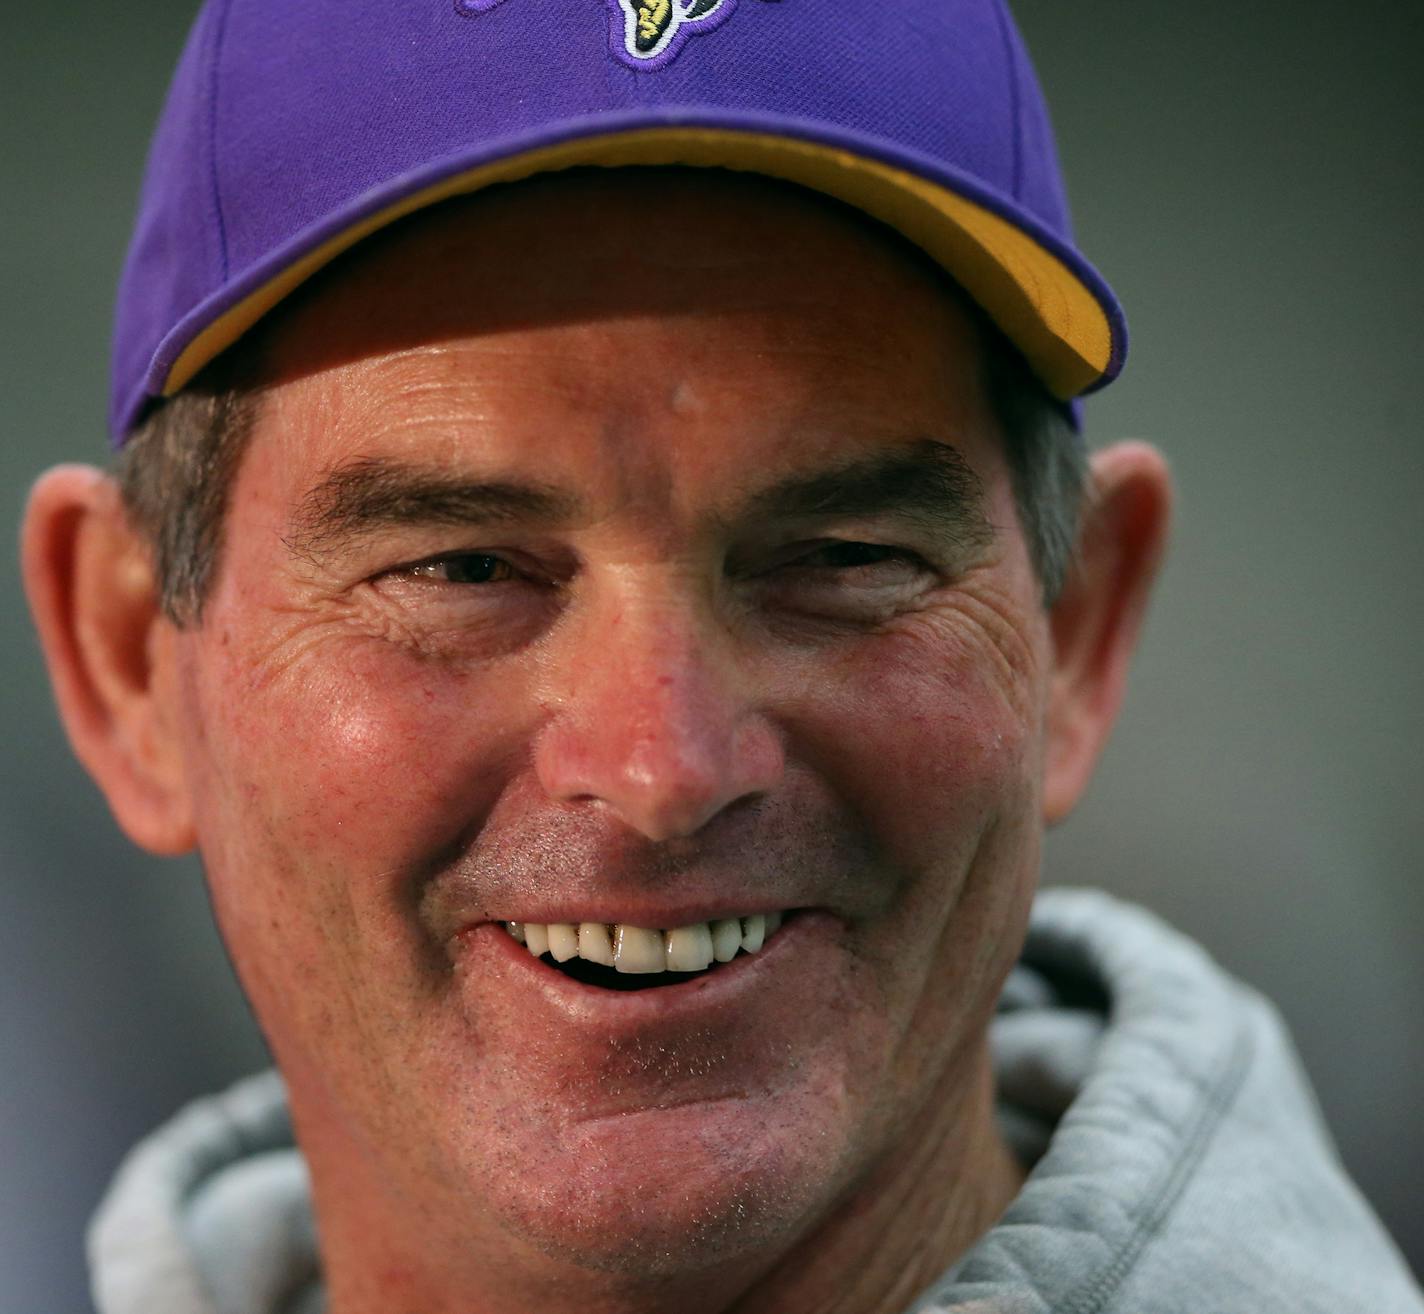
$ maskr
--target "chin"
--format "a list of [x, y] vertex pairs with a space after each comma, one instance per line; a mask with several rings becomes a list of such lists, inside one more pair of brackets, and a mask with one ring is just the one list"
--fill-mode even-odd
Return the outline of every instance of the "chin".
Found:
[[560, 1149], [514, 1175], [495, 1173], [485, 1187], [485, 1204], [495, 1207], [507, 1229], [546, 1256], [577, 1267], [643, 1279], [680, 1276], [735, 1260], [754, 1264], [760, 1256], [782, 1253], [829, 1211], [843, 1184], [843, 1147], [826, 1117], [809, 1116], [802, 1100], [795, 1109], [764, 1107], [771, 1101], [725, 1098], [584, 1121], [554, 1140]]

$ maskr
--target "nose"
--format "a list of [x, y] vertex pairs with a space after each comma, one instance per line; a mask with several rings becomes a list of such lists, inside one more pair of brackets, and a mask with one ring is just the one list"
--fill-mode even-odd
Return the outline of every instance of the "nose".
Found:
[[683, 608], [664, 605], [620, 609], [616, 616], [591, 622], [577, 639], [559, 647], [556, 710], [536, 739], [533, 765], [546, 795], [559, 801], [602, 807], [628, 827], [655, 843], [692, 835], [731, 804], [772, 791], [783, 777], [784, 753], [777, 729], [756, 706], [750, 675], [725, 636]]

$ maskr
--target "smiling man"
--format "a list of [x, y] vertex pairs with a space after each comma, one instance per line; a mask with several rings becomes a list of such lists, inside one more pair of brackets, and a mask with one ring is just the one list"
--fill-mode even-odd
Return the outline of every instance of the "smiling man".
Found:
[[91, 1244], [103, 1314], [656, 1312], [1421, 1309], [1403, 1263], [1337, 1166], [1275, 1014], [1148, 915], [1087, 893], [1035, 897], [1042, 829], [1072, 810], [1110, 728], [1166, 532], [1169, 479], [1151, 448], [1122, 444], [1084, 461], [1073, 399], [1121, 368], [1123, 326], [1111, 294], [1071, 246], [1042, 108], [1009, 18], [997, 5], [928, 3], [832, 15], [796, 0], [339, 5], [233, 0], [200, 16], [160, 127], [119, 311], [115, 374], [116, 475], [62, 466], [35, 488], [26, 529], [26, 576], [68, 731], [130, 837], [157, 853], [201, 849], [218, 923], [281, 1073], [196, 1105], [134, 1153], [102, 1211]]

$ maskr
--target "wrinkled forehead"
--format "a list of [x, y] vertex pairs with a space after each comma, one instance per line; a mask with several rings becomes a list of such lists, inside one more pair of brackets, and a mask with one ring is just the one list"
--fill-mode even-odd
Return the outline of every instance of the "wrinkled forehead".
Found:
[[983, 331], [980, 313], [941, 269], [901, 236], [851, 207], [793, 184], [711, 168], [578, 169], [534, 178], [423, 211], [369, 239], [311, 280], [261, 328], [252, 352], [263, 382], [277, 382], [458, 338], [631, 321], [659, 320], [669, 327], [668, 358], [695, 346], [698, 323], [737, 316], [750, 332], [816, 334], [868, 355], [873, 334], [890, 326], [907, 344], [933, 339], [936, 352], [979, 353]]

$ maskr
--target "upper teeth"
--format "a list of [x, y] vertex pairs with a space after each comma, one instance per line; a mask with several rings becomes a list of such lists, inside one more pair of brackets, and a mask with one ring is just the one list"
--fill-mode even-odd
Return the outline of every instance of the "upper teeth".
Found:
[[740, 951], [756, 953], [783, 922], [781, 912], [715, 920], [664, 930], [598, 922], [541, 924], [510, 921], [505, 923], [506, 930], [536, 957], [548, 952], [560, 963], [576, 957], [610, 966], [623, 973], [690, 972], [704, 970], [714, 962], [728, 962]]

